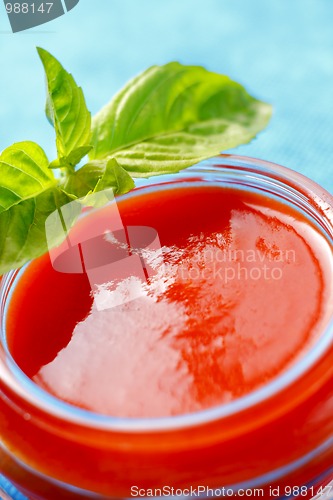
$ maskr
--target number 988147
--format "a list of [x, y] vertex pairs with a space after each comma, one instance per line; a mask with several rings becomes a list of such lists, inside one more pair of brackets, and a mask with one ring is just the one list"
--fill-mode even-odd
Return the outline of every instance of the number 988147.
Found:
[[7, 2], [6, 5], [6, 10], [8, 14], [49, 14], [53, 6], [53, 2], [44, 2], [22, 3], [17, 2], [13, 3]]

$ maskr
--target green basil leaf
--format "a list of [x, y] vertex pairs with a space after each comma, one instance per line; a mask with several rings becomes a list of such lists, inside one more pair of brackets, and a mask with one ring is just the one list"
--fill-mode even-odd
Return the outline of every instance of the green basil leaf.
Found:
[[86, 155], [90, 148], [91, 130], [91, 116], [87, 108], [82, 88], [78, 87], [74, 79], [50, 53], [43, 49], [37, 48], [38, 52], [45, 70], [47, 82], [47, 94], [46, 113], [49, 120], [54, 127], [56, 132], [56, 142], [59, 159], [65, 158], [67, 164], [74, 166]]
[[65, 204], [69, 203], [72, 199], [58, 188], [50, 188], [34, 198], [27, 199], [5, 211], [0, 214], [0, 275], [12, 269], [19, 268], [31, 259], [35, 258], [47, 252], [51, 246], [55, 246], [63, 241], [63, 233], [61, 230], [52, 232], [52, 240], [47, 243], [45, 228], [45, 223], [50, 214]]
[[62, 185], [63, 189], [65, 192], [74, 196], [77, 198], [82, 198], [94, 190], [97, 183], [102, 176], [105, 168], [105, 161], [97, 160], [88, 163], [82, 167], [78, 170], [68, 175]]
[[63, 188], [67, 193], [73, 195], [78, 198], [83, 198], [89, 194], [112, 188], [114, 195], [123, 194], [131, 190], [134, 186], [134, 182], [128, 172], [121, 167], [114, 158], [107, 160], [96, 160], [90, 162], [75, 172], [68, 176]]
[[90, 158], [102, 158], [114, 156], [121, 165], [134, 176], [145, 176], [177, 171], [228, 149], [249, 141], [266, 126], [271, 115], [271, 106], [250, 96], [242, 86], [225, 76], [210, 72], [201, 67], [185, 66], [178, 63], [170, 63], [164, 66], [154, 66], [132, 80], [116, 95], [114, 99], [95, 116], [92, 123], [93, 133], [92, 140], [94, 148]]
[[200, 125], [195, 125], [188, 127], [186, 131], [165, 135], [149, 140], [142, 142], [127, 149], [118, 152], [114, 155], [121, 166], [125, 169], [134, 177], [148, 177], [154, 175], [166, 174], [172, 172], [176, 172], [206, 159], [220, 154], [221, 150], [225, 150], [250, 141], [256, 134], [255, 123], [246, 131], [244, 126], [228, 122], [221, 119], [216, 122], [218, 123], [206, 122]]
[[99, 180], [93, 192], [97, 192], [105, 190], [112, 187], [115, 195], [124, 194], [130, 191], [135, 186], [134, 182], [132, 178], [125, 169], [120, 166], [116, 159], [112, 158], [107, 162], [103, 176]]
[[48, 168], [48, 160], [42, 148], [32, 142], [21, 142], [12, 145], [4, 150], [0, 155], [0, 213], [23, 201], [36, 196], [56, 183], [53, 173]]
[[49, 168], [53, 169], [64, 168], [72, 167], [79, 163], [82, 158], [87, 155], [92, 148], [92, 146], [87, 146], [83, 147], [80, 147], [76, 149], [67, 156], [69, 157], [63, 158], [58, 158], [52, 162], [50, 163]]

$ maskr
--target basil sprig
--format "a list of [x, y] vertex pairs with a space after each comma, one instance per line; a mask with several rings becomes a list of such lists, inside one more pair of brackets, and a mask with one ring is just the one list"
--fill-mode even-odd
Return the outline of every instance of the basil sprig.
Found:
[[[242, 86], [225, 76], [210, 72], [199, 66], [185, 66], [175, 62], [160, 66], [153, 66], [133, 79], [92, 119], [87, 107], [82, 89], [76, 83], [74, 79], [50, 53], [38, 47], [38, 52], [45, 70], [47, 86], [46, 115], [55, 130], [57, 157], [50, 162], [42, 148], [34, 142], [15, 143], [0, 153], [0, 275], [11, 269], [21, 267], [24, 263], [45, 253], [51, 244], [55, 245], [60, 242], [61, 235], [54, 234], [53, 240], [46, 241], [45, 222], [50, 214], [64, 205], [76, 199], [84, 200], [87, 195], [111, 188], [115, 194], [124, 194], [134, 187], [133, 178], [175, 172], [215, 155], [226, 149], [248, 142], [267, 125], [271, 115], [271, 106], [250, 96]], [[78, 166], [87, 155], [89, 156], [84, 166]]]

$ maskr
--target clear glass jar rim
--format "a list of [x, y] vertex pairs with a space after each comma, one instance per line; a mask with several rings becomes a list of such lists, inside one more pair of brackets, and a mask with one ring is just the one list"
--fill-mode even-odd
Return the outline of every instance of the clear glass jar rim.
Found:
[[[58, 399], [45, 391], [38, 386], [20, 370], [7, 350], [6, 364], [10, 370], [8, 374], [0, 359], [0, 378], [17, 394], [31, 404], [44, 412], [66, 421], [83, 426], [101, 430], [121, 432], [147, 432], [177, 430], [210, 423], [236, 414], [253, 407], [278, 394], [300, 378], [304, 374], [325, 354], [333, 342], [333, 314], [328, 325], [320, 338], [304, 356], [287, 370], [265, 385], [246, 395], [227, 403], [193, 413], [174, 416], [153, 418], [122, 418], [103, 415], [79, 408]], [[258, 159], [233, 155], [221, 155], [174, 174], [152, 177], [148, 180], [138, 180], [135, 190], [131, 192], [129, 196], [136, 196], [136, 192], [140, 193], [141, 189], [168, 184], [171, 176], [174, 181], [188, 179], [194, 174], [212, 172], [221, 176], [221, 167], [225, 167], [230, 171], [238, 168], [247, 172], [247, 174], [255, 173], [284, 182], [302, 194], [314, 198], [322, 215], [329, 223], [333, 233], [333, 197], [322, 187], [303, 175], [287, 168], [273, 163]], [[6, 291], [8, 280], [16, 273], [14, 281], [24, 272], [25, 267], [17, 272], [13, 271], [5, 276], [0, 289], [1, 293], [0, 298]], [[3, 344], [5, 344], [5, 337], [1, 333]]]

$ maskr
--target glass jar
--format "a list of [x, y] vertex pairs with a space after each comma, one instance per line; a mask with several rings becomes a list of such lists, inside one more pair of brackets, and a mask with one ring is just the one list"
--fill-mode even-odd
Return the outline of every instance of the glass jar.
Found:
[[[228, 496], [257, 496], [268, 498], [330, 496], [329, 482], [333, 480], [333, 318], [332, 312], [325, 330], [307, 353], [286, 371], [262, 387], [229, 403], [192, 414], [161, 418], [114, 418], [96, 414], [70, 405], [57, 399], [44, 391], [23, 374], [10, 355], [6, 342], [7, 309], [12, 293], [24, 272], [25, 268], [9, 273], [3, 277], [1, 289], [0, 390], [0, 472], [31, 500], [49, 500], [85, 498], [101, 499], [155, 496]], [[333, 198], [328, 192], [305, 177], [286, 168], [264, 161], [242, 157], [223, 155], [176, 174], [159, 176], [137, 182], [137, 186], [130, 196], [142, 196], [160, 188], [209, 183], [219, 186], [252, 191], [266, 196], [268, 205], [273, 198], [291, 206], [308, 219], [325, 238], [332, 252], [333, 248]]]

